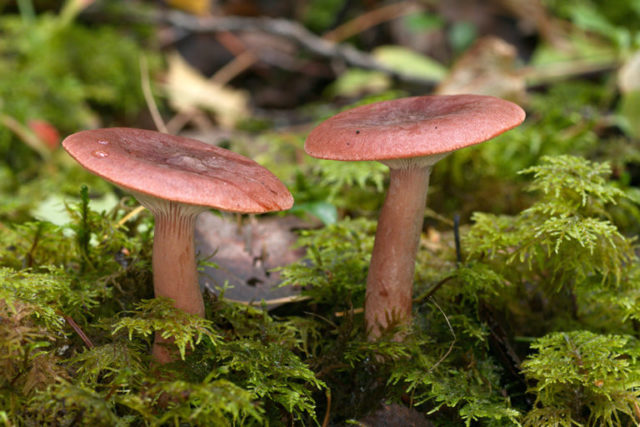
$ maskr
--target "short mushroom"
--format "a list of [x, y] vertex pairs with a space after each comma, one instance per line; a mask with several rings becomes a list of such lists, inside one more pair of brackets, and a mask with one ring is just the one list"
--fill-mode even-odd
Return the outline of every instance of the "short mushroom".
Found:
[[[170, 297], [177, 308], [189, 313], [204, 316], [203, 298], [198, 284], [194, 243], [195, 218], [208, 208], [241, 213], [260, 213], [289, 209], [293, 203], [293, 198], [285, 186], [269, 171], [252, 160], [230, 151], [195, 140], [146, 130], [127, 128], [108, 128], [78, 132], [63, 140], [63, 146], [74, 159], [89, 171], [133, 194], [137, 200], [153, 213], [155, 220], [153, 254], [152, 264], [155, 296]], [[153, 351], [154, 359], [161, 364], [174, 359], [157, 333]]]
[[377, 339], [383, 331], [393, 324], [407, 324], [411, 319], [412, 293], [416, 255], [422, 228], [429, 178], [432, 166], [450, 152], [488, 140], [520, 124], [524, 119], [525, 113], [518, 105], [495, 97], [475, 95], [442, 95], [412, 97], [374, 103], [342, 112], [324, 121], [311, 131], [305, 143], [305, 151], [313, 157], [346, 161], [380, 161], [390, 168], [389, 188], [380, 213], [367, 281], [365, 305], [365, 322], [370, 339]]

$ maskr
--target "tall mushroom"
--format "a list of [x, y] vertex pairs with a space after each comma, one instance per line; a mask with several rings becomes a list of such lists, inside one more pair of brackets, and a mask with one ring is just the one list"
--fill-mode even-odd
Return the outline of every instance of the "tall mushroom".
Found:
[[[126, 128], [109, 128], [78, 132], [63, 140], [63, 146], [74, 159], [89, 171], [128, 191], [153, 213], [155, 220], [153, 254], [154, 295], [171, 298], [178, 309], [204, 317], [203, 298], [198, 284], [194, 244], [194, 229], [196, 216], [208, 208], [245, 213], [259, 213], [289, 209], [293, 203], [293, 198], [285, 186], [270, 172], [255, 162], [236, 153], [195, 140], [146, 130]], [[162, 364], [171, 361], [173, 356], [157, 333], [153, 350], [154, 359]]]
[[316, 158], [349, 161], [380, 161], [390, 168], [389, 188], [380, 213], [367, 281], [365, 305], [365, 321], [370, 339], [377, 339], [391, 323], [407, 324], [411, 319], [412, 293], [416, 254], [422, 227], [430, 172], [435, 163], [453, 151], [488, 140], [520, 124], [525, 118], [525, 112], [515, 104], [495, 97], [475, 95], [444, 95], [413, 97], [374, 103], [342, 112], [324, 121], [311, 131], [305, 143], [305, 152]]

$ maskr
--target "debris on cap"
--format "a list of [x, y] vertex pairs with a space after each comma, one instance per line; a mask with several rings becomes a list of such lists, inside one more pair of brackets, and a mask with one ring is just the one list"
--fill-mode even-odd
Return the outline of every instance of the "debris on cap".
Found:
[[204, 206], [232, 212], [259, 213], [289, 209], [293, 203], [293, 198], [283, 183], [269, 171], [252, 160], [233, 152], [192, 139], [146, 130], [127, 128], [108, 128], [78, 132], [68, 137], [63, 142], [64, 147], [74, 159], [91, 172], [123, 188], [146, 195], [191, 205]]
[[324, 159], [352, 161], [404, 159], [446, 153], [488, 140], [518, 125], [524, 120], [525, 114], [521, 107], [511, 102], [496, 97], [481, 95], [437, 95], [431, 96], [411, 97], [379, 102], [358, 107], [342, 112], [326, 120], [313, 129], [305, 142], [305, 151], [311, 156]]

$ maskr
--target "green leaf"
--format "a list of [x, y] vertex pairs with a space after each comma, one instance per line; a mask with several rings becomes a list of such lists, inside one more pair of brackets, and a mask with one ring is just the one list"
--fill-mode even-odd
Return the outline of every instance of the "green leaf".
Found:
[[430, 80], [438, 81], [444, 78], [447, 73], [447, 69], [440, 63], [424, 55], [405, 47], [394, 45], [376, 47], [373, 51], [373, 55], [378, 61], [399, 72]]
[[332, 203], [317, 201], [319, 202], [312, 202], [295, 204], [290, 210], [291, 213], [307, 213], [312, 215], [321, 220], [326, 225], [334, 224], [337, 220], [337, 216], [338, 216], [336, 207]]

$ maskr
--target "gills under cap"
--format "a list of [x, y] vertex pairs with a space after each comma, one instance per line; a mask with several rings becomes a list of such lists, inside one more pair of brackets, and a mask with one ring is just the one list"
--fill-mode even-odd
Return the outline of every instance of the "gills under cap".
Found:
[[348, 161], [361, 160], [387, 160], [426, 156], [445, 153], [486, 141], [518, 125], [524, 120], [525, 112], [516, 104], [496, 97], [477, 95], [437, 95], [404, 98], [365, 105], [342, 112], [326, 120], [313, 129], [305, 142], [305, 151], [310, 155], [317, 158]]
[[204, 206], [234, 212], [258, 213], [288, 209], [293, 205], [293, 198], [285, 186], [269, 171], [252, 160], [233, 152], [192, 139], [146, 130], [127, 128], [108, 128], [78, 132], [63, 140], [63, 146], [75, 160], [91, 172], [121, 187], [141, 194], [191, 205]]

